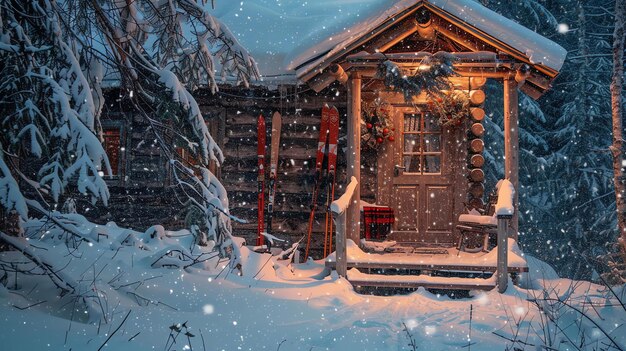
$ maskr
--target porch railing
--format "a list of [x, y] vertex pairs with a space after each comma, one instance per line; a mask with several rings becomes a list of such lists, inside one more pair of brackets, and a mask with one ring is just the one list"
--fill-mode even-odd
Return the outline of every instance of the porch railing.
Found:
[[506, 291], [508, 283], [508, 243], [510, 223], [515, 213], [514, 200], [515, 189], [513, 185], [507, 178], [499, 182], [498, 187], [498, 200], [496, 204], [495, 211], [497, 219], [497, 280], [498, 290], [501, 294]]
[[347, 271], [347, 258], [346, 235], [346, 211], [349, 206], [360, 206], [360, 204], [353, 204], [353, 196], [358, 183], [357, 179], [353, 176], [350, 181], [344, 194], [336, 200], [332, 202], [330, 208], [336, 228], [336, 241], [335, 245], [336, 249], [336, 270], [338, 274], [343, 277], [346, 277]]

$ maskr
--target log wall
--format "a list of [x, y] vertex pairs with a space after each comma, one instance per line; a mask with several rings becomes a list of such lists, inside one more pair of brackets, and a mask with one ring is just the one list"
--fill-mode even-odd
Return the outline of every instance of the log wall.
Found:
[[[318, 94], [303, 86], [285, 85], [277, 88], [257, 87], [250, 89], [222, 86], [215, 96], [205, 90], [196, 91], [195, 95], [213, 137], [223, 150], [225, 160], [223, 164], [212, 169], [221, 180], [229, 195], [229, 206], [232, 214], [247, 221], [247, 224], [233, 223], [234, 234], [245, 238], [248, 244], [255, 244], [257, 220], [257, 158], [256, 154], [257, 118], [261, 112], [266, 117], [267, 141], [266, 163], [270, 163], [271, 116], [274, 111], [281, 112], [283, 119], [276, 197], [272, 233], [291, 242], [299, 240], [307, 231], [314, 180], [314, 170], [321, 110], [324, 103], [336, 106], [340, 113], [340, 125], [335, 198], [342, 196], [346, 183], [346, 91], [340, 84], [335, 83]], [[184, 228], [185, 209], [179, 203], [171, 186], [171, 175], [167, 167], [167, 160], [158, 148], [154, 134], [140, 116], [131, 111], [118, 90], [109, 90], [106, 96], [107, 103], [102, 119], [103, 128], [121, 128], [120, 176], [107, 180], [111, 196], [108, 208], [98, 203], [94, 206], [79, 199], [79, 208], [92, 220], [99, 223], [114, 221], [121, 225], [142, 231], [154, 224], [164, 224], [167, 228], [175, 229]], [[376, 154], [363, 153], [362, 158], [361, 189], [362, 199], [375, 203], [376, 175]], [[318, 213], [315, 219], [310, 253], [315, 258], [321, 258], [323, 243], [323, 224], [325, 219], [326, 193], [323, 189], [318, 202]]]
[[[346, 91], [337, 83], [317, 94], [305, 87], [281, 86], [276, 90], [257, 88], [247, 91], [240, 89], [224, 88], [215, 96], [204, 94], [197, 97], [203, 112], [219, 113], [224, 122], [223, 135], [219, 136], [225, 160], [221, 168], [221, 180], [229, 194], [231, 213], [249, 222], [245, 224], [232, 223], [235, 234], [246, 238], [248, 243], [254, 243], [257, 229], [257, 119], [260, 112], [266, 117], [267, 141], [266, 160], [269, 170], [271, 134], [271, 116], [274, 111], [280, 112], [283, 120], [279, 156], [278, 174], [272, 233], [277, 236], [295, 242], [307, 233], [308, 222], [311, 206], [311, 197], [315, 184], [315, 161], [319, 132], [321, 109], [324, 103], [336, 106], [340, 113], [340, 125], [335, 198], [342, 196], [346, 182]], [[318, 210], [314, 221], [311, 251], [313, 258], [321, 258], [326, 202], [326, 192], [322, 189], [318, 203]], [[362, 198], [367, 201], [375, 202], [376, 162], [374, 157], [363, 162], [362, 169]]]

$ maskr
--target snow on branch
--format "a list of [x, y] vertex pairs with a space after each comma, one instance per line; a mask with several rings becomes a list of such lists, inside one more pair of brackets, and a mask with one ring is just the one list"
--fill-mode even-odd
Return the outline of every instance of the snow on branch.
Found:
[[65, 65], [58, 73], [60, 78], [59, 85], [64, 88], [66, 95], [70, 97], [72, 104], [77, 116], [89, 130], [94, 131], [95, 116], [96, 110], [90, 86], [80, 66], [75, 54], [65, 42], [58, 38], [58, 43], [61, 53], [59, 54]]
[[207, 127], [199, 107], [196, 101], [188, 90], [184, 86], [173, 72], [165, 69], [156, 71], [159, 77], [159, 81], [171, 92], [173, 101], [178, 102], [187, 114], [187, 119], [200, 143], [200, 149], [198, 153], [201, 157], [205, 164], [210, 160], [214, 160], [220, 165], [224, 158], [221, 150], [210, 134]]
[[16, 181], [13, 177], [8, 167], [4, 161], [4, 151], [0, 143], [0, 205], [4, 206], [8, 210], [16, 210], [23, 219], [28, 219], [28, 212], [25, 200]]
[[55, 114], [57, 124], [53, 129], [51, 135], [67, 142], [67, 151], [73, 154], [68, 161], [69, 165], [64, 171], [60, 154], [56, 155], [47, 163], [42, 168], [40, 172], [50, 172], [41, 179], [42, 185], [50, 182], [52, 194], [56, 202], [64, 186], [73, 176], [78, 176], [77, 185], [79, 191], [84, 194], [88, 192], [92, 194], [93, 199], [101, 199], [106, 206], [110, 194], [105, 182], [98, 174], [100, 165], [104, 164], [108, 173], [112, 173], [106, 153], [99, 140], [92, 130], [83, 121], [77, 111], [73, 109], [70, 100], [62, 87], [50, 76], [31, 72], [30, 76], [38, 79], [48, 87], [48, 99]]
[[236, 76], [238, 82], [248, 86], [250, 81], [259, 78], [257, 64], [245, 48], [243, 48], [231, 31], [201, 6], [192, 0], [172, 0], [168, 1], [145, 1], [144, 9], [146, 21], [152, 29], [148, 34], [157, 34], [152, 48], [157, 61], [158, 67], [167, 69], [173, 72], [192, 90], [203, 84], [207, 84], [214, 93], [218, 90], [215, 75], [215, 59], [219, 60], [222, 76], [232, 75]]
[[190, 202], [202, 213], [204, 221], [204, 225], [208, 231], [208, 237], [215, 241], [215, 247], [219, 250], [221, 257], [230, 257], [230, 263], [231, 267], [235, 267], [240, 264], [241, 256], [240, 250], [232, 236], [232, 229], [230, 220], [234, 220], [240, 222], [244, 221], [230, 214], [228, 208], [228, 200], [226, 190], [216, 177], [205, 167], [200, 167], [201, 173], [201, 178], [196, 177], [194, 173], [191, 169], [186, 167], [178, 160], [173, 159], [169, 161], [172, 166], [173, 173], [178, 185], [187, 196]]
[[4, 242], [20, 252], [27, 258], [34, 263], [45, 272], [45, 273], [58, 288], [62, 290], [62, 294], [74, 292], [77, 284], [67, 277], [63, 275], [62, 270], [57, 268], [52, 263], [47, 262], [37, 255], [24, 239], [20, 238], [12, 237], [0, 231], [0, 241]]
[[[56, 203], [67, 185], [74, 182], [81, 193], [91, 195], [93, 203], [100, 198], [106, 205], [109, 197], [107, 186], [98, 173], [102, 165], [110, 175], [111, 169], [106, 154], [95, 132], [100, 108], [96, 108], [90, 83], [84, 72], [77, 54], [80, 47], [77, 30], [67, 25], [66, 7], [50, 0], [35, 2], [12, 2], [2, 9], [3, 22], [0, 31], [0, 40], [4, 44], [0, 50], [0, 58], [12, 63], [3, 70], [4, 75], [0, 79], [0, 96], [7, 97], [2, 104], [2, 124], [12, 126], [1, 139], [3, 149], [14, 154], [23, 151], [44, 161], [38, 172], [38, 181], [43, 194], [50, 194]], [[11, 163], [5, 163], [6, 168], [17, 167]], [[38, 44], [38, 49], [24, 49]], [[82, 4], [81, 11], [88, 5]], [[19, 172], [18, 168], [10, 171]]]
[[221, 44], [214, 56], [219, 58], [222, 65], [222, 74], [234, 73], [237, 74], [238, 81], [247, 86], [251, 79], [259, 79], [259, 74], [258, 69], [255, 61], [248, 52], [238, 41], [233, 33], [217, 19], [192, 0], [178, 0], [178, 4], [197, 21], [204, 25], [205, 31], [196, 31], [198, 42], [201, 47], [201, 53], [209, 54], [207, 43], [217, 43]]

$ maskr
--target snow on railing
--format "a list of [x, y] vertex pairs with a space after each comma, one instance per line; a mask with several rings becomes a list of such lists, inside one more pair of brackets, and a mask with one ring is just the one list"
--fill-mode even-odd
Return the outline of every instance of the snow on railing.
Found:
[[497, 220], [497, 280], [498, 290], [501, 294], [506, 291], [508, 283], [508, 254], [509, 224], [515, 212], [514, 201], [515, 187], [507, 178], [499, 181], [497, 185], [498, 193], [498, 199], [496, 204], [495, 213]]
[[333, 213], [339, 215], [343, 214], [347, 209], [353, 196], [355, 190], [358, 183], [357, 179], [353, 176], [351, 180], [346, 189], [345, 193], [338, 199], [332, 202], [330, 208]]
[[344, 193], [340, 198], [332, 202], [330, 207], [336, 227], [336, 245], [335, 243], [336, 251], [335, 257], [336, 259], [336, 268], [337, 274], [346, 278], [347, 270], [346, 225], [346, 211], [350, 205], [357, 206], [360, 204], [355, 204], [352, 200], [355, 190], [358, 185], [357, 179], [353, 176]]
[[515, 189], [512, 183], [507, 179], [503, 179], [498, 182], [498, 199], [496, 204], [495, 211], [496, 216], [513, 216], [515, 210], [514, 207], [514, 199]]

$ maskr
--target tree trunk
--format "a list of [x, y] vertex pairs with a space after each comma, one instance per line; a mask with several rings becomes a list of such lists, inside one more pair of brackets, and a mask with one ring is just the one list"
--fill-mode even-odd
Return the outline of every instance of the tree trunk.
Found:
[[613, 142], [611, 148], [613, 159], [614, 181], [618, 227], [620, 234], [618, 239], [624, 261], [626, 261], [626, 181], [625, 172], [626, 164], [624, 144], [622, 91], [623, 87], [624, 59], [625, 26], [626, 14], [626, 2], [623, 0], [616, 0], [615, 5], [615, 23], [613, 49], [613, 72], [611, 86], [613, 137]]

